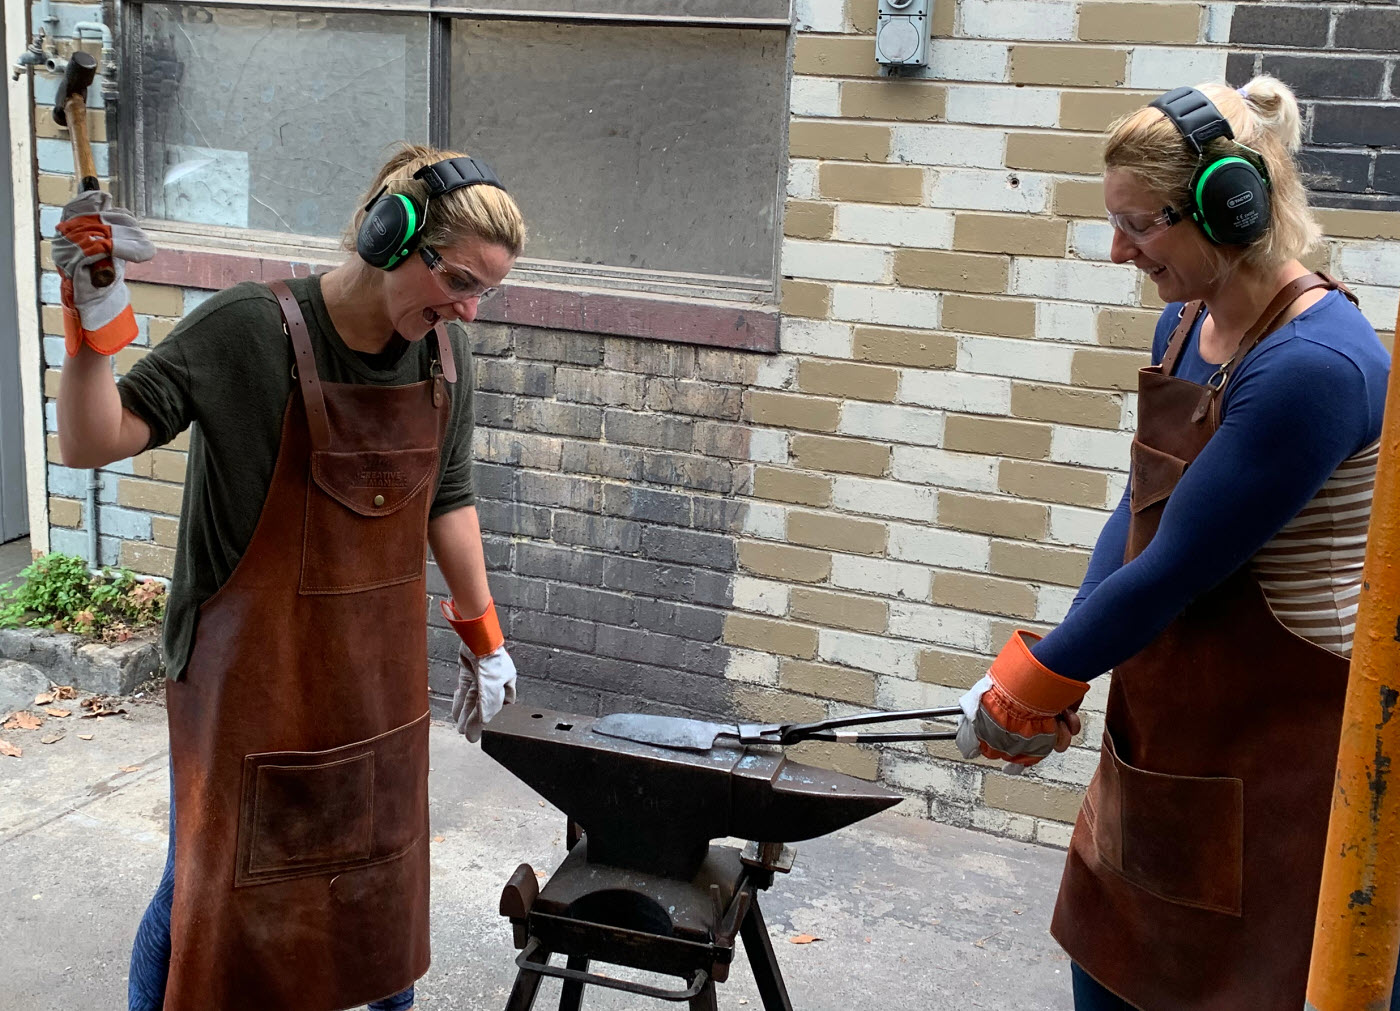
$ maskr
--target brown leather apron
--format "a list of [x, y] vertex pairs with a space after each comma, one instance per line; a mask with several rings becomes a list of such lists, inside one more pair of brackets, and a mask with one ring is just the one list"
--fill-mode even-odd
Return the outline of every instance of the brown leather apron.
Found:
[[428, 726], [425, 559], [427, 522], [450, 408], [446, 380], [456, 378], [446, 334], [437, 330], [438, 358], [429, 381], [398, 387], [320, 383], [304, 318], [287, 285], [273, 281], [295, 353], [298, 387], [289, 398], [274, 475], [252, 540], [227, 583], [202, 608], [186, 677], [166, 686], [175, 788], [176, 839], [171, 968], [164, 1008], [173, 1011], [336, 1011], [390, 996], [412, 985], [429, 967], [427, 808]]
[[[1303, 1005], [1349, 661], [1290, 632], [1276, 620], [1247, 564], [1220, 585], [1198, 597], [1155, 641], [1113, 672], [1100, 762], [1075, 826], [1050, 932], [1069, 955], [1102, 985], [1142, 1011], [1295, 1011]], [[1304, 290], [1337, 284], [1309, 274], [1283, 289], [1243, 340], [1234, 358], [1204, 387], [1171, 375], [1202, 304], [1187, 306], [1161, 365], [1140, 370], [1139, 426], [1132, 450], [1128, 560], [1142, 552], [1156, 531], [1169, 494], [1220, 424], [1220, 393], [1238, 363]]]

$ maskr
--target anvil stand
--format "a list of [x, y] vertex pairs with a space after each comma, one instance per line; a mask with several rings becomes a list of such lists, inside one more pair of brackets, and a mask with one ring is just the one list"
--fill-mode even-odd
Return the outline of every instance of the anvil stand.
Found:
[[[691, 1011], [717, 1011], [716, 983], [727, 981], [737, 936], [742, 938], [765, 1011], [793, 1011], [758, 902], [758, 891], [770, 888], [775, 873], [790, 871], [795, 851], [781, 844], [749, 842], [744, 850], [712, 845], [696, 875], [689, 881], [588, 862], [587, 842], [571, 820], [567, 839], [569, 853], [541, 891], [534, 869], [522, 863], [503, 888], [499, 912], [511, 919], [519, 971], [504, 1011], [531, 1011], [544, 976], [563, 979], [559, 1011], [580, 1011], [584, 986], [593, 985], [672, 1002], [688, 1001]], [[669, 990], [588, 971], [594, 960], [684, 978], [685, 989]], [[549, 965], [551, 954], [566, 955], [566, 967]]]

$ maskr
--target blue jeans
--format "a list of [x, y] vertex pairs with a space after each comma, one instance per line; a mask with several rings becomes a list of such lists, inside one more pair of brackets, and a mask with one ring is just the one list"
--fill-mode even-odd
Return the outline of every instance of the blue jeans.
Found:
[[[1090, 976], [1076, 963], [1071, 963], [1074, 1004], [1075, 1011], [1135, 1011], [1134, 1007], [1110, 992]], [[1400, 987], [1396, 987], [1391, 998], [1390, 1011], [1400, 1011]]]
[[[128, 987], [128, 1011], [161, 1011], [164, 1002], [171, 952], [170, 924], [174, 882], [175, 827], [174, 788], [172, 771], [169, 834], [167, 857], [161, 881], [139, 924], [131, 958]], [[407, 1011], [414, 1005], [414, 988], [410, 987], [401, 993], [368, 1005], [370, 1011]]]

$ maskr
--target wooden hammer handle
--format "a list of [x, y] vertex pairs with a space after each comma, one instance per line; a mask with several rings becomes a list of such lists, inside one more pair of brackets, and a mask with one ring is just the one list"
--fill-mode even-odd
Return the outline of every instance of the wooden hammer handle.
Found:
[[[65, 110], [80, 192], [95, 190], [100, 188], [89, 136], [85, 93], [71, 95], [65, 104]], [[89, 268], [90, 280], [94, 287], [108, 287], [115, 281], [115, 267], [109, 258], [94, 262]]]

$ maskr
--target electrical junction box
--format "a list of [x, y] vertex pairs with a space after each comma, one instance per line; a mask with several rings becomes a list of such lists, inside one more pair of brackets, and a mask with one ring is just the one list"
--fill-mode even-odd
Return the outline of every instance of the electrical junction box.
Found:
[[928, 65], [932, 0], [878, 0], [878, 19], [876, 33], [876, 54], [879, 63], [893, 67], [923, 67]]

